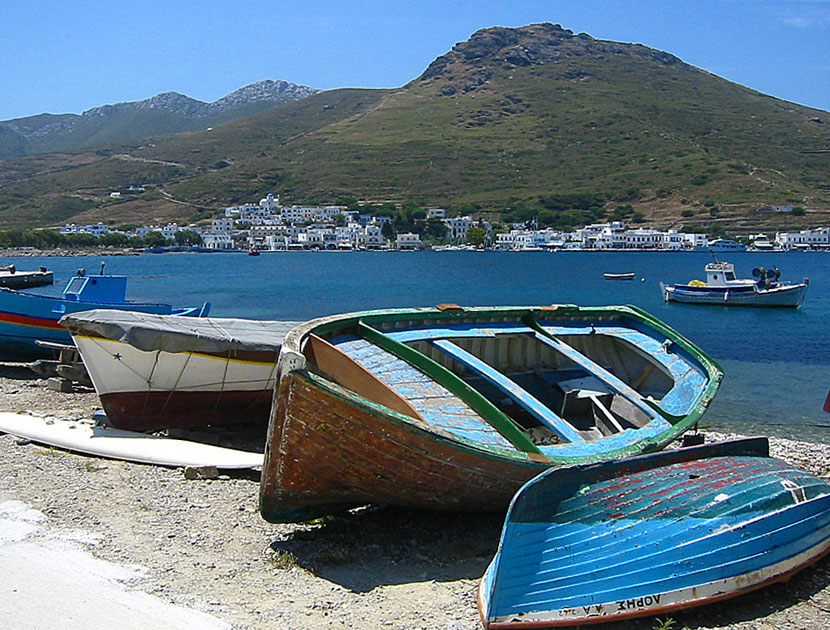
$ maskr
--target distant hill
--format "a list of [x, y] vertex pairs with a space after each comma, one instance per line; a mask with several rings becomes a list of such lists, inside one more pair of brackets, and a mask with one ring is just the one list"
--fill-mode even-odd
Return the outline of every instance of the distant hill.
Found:
[[[481, 30], [431, 63], [420, 77], [395, 90], [339, 90], [320, 93], [213, 129], [100, 147], [93, 152], [35, 156], [0, 163], [0, 225], [54, 225], [72, 221], [199, 220], [232, 203], [255, 201], [268, 192], [279, 193], [283, 202], [332, 202], [344, 196], [371, 202], [415, 200], [457, 212], [489, 213], [494, 219], [538, 217], [542, 223], [565, 226], [603, 218], [636, 218], [646, 225], [682, 227], [716, 225], [735, 231], [830, 224], [830, 114], [760, 94], [687, 64], [671, 54], [640, 45], [603, 41], [549, 24]], [[108, 191], [147, 183], [147, 192], [111, 202]], [[803, 210], [798, 217], [782, 214], [770, 208], [791, 205]]]
[[175, 92], [166, 92], [145, 100], [96, 107], [79, 114], [44, 114], [0, 122], [0, 159], [42, 153], [80, 149], [108, 143], [127, 141], [154, 135], [197, 130], [243, 118], [276, 106], [312, 95], [319, 90], [282, 81], [265, 80], [243, 87], [212, 103], [206, 103]]

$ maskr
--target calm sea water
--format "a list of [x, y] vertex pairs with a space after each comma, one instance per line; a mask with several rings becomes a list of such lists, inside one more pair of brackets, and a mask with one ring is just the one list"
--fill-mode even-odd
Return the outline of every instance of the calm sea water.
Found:
[[[658, 282], [683, 282], [704, 277], [703, 268], [712, 256], [702, 253], [604, 253], [420, 252], [416, 253], [328, 252], [267, 253], [254, 258], [245, 254], [174, 254], [108, 257], [0, 259], [0, 265], [12, 262], [22, 269], [43, 265], [55, 271], [56, 285], [33, 290], [56, 295], [80, 266], [97, 273], [103, 259], [108, 273], [129, 275], [128, 294], [133, 299], [165, 301], [180, 307], [210, 301], [212, 316], [286, 320], [302, 320], [335, 313], [374, 308], [432, 305], [449, 302], [465, 305], [516, 305], [566, 303], [586, 305], [631, 304], [644, 308], [691, 339], [723, 365], [727, 377], [703, 424], [717, 430], [762, 435], [775, 435], [830, 443], [830, 416], [821, 411], [830, 381], [830, 253], [743, 253], [726, 256], [740, 277], [749, 277], [754, 266], [779, 266], [784, 280], [811, 279], [805, 304], [798, 310], [667, 304], [662, 299]], [[602, 273], [636, 271], [637, 281], [606, 281]]]

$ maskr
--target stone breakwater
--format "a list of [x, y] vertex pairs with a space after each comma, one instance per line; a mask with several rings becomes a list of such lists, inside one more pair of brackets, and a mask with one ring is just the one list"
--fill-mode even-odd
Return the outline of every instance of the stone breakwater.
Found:
[[[129, 583], [131, 588], [213, 615], [238, 629], [375, 628], [435, 630], [478, 630], [480, 626], [475, 600], [476, 583], [496, 551], [503, 515], [448, 514], [389, 508], [365, 508], [343, 516], [302, 524], [275, 525], [264, 522], [257, 510], [258, 474], [235, 473], [189, 480], [182, 470], [101, 459], [44, 447], [7, 435], [0, 435], [0, 503], [17, 500], [46, 515], [43, 536], [72, 536], [98, 557], [118, 564], [143, 566], [142, 576]], [[676, 628], [754, 630], [830, 628], [830, 560], [824, 559], [787, 581], [733, 600], [672, 615]], [[73, 419], [88, 418], [99, 403], [93, 390], [76, 386], [73, 392], [53, 392], [23, 364], [0, 364], [0, 411], [30, 412]], [[772, 438], [772, 454], [824, 477], [830, 476], [830, 445]], [[651, 630], [658, 625], [653, 618], [619, 624], [606, 624], [606, 630]], [[2, 614], [14, 614], [14, 593], [7, 593], [0, 609], [0, 627], [14, 627]], [[738, 436], [706, 433], [707, 442]], [[233, 435], [220, 436], [233, 442]]]

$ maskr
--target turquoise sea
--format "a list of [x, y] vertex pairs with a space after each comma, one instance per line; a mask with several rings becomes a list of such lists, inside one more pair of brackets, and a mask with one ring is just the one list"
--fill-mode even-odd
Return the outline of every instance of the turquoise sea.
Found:
[[[210, 300], [212, 316], [286, 320], [302, 320], [334, 313], [376, 308], [432, 305], [449, 302], [465, 305], [517, 305], [567, 303], [590, 305], [631, 304], [644, 308], [698, 344], [725, 368], [725, 384], [701, 424], [718, 430], [758, 435], [773, 435], [830, 443], [830, 415], [821, 410], [830, 385], [830, 253], [743, 253], [724, 255], [740, 277], [749, 277], [754, 266], [779, 266], [784, 280], [810, 279], [810, 289], [800, 310], [743, 308], [663, 303], [658, 282], [683, 282], [704, 277], [703, 266], [712, 259], [709, 253], [535, 252], [311, 252], [267, 253], [254, 258], [245, 254], [143, 254], [139, 256], [0, 259], [0, 264], [14, 263], [22, 270], [44, 265], [55, 272], [56, 285], [32, 290], [56, 295], [79, 267], [95, 274], [105, 260], [107, 273], [129, 275], [128, 296], [134, 299], [165, 301], [181, 307]], [[603, 272], [637, 272], [637, 281], [607, 281]]]

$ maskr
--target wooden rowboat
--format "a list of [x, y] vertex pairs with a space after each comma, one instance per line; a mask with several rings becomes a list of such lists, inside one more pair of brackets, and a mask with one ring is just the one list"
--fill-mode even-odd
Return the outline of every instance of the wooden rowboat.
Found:
[[470, 511], [504, 510], [521, 484], [548, 467], [624, 457], [659, 449], [695, 424], [712, 400], [723, 374], [715, 362], [683, 337], [643, 311], [633, 307], [442, 307], [372, 311], [317, 319], [297, 327], [285, 336], [279, 360], [279, 386], [271, 413], [260, 493], [260, 511], [271, 522], [303, 520], [369, 503]]
[[791, 576], [830, 551], [830, 484], [769, 456], [767, 439], [757, 438], [663, 452], [620, 461], [548, 470], [519, 490], [508, 512], [498, 551], [480, 583], [478, 602], [483, 624], [490, 629], [546, 628], [594, 623], [660, 614], [736, 596]]

